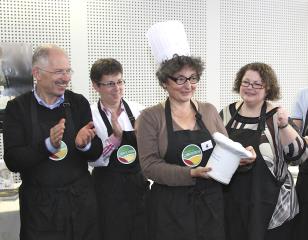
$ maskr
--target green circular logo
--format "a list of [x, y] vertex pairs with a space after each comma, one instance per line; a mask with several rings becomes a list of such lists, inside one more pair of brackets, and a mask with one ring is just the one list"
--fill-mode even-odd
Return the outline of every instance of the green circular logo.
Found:
[[202, 159], [202, 151], [199, 146], [198, 146], [194, 144], [189, 144], [183, 149], [182, 154], [182, 160], [186, 166], [192, 167], [196, 167], [197, 166], [201, 163]]
[[68, 149], [66, 144], [62, 141], [61, 140], [61, 144], [59, 150], [55, 153], [49, 156], [50, 159], [55, 161], [59, 161], [64, 159], [66, 156], [68, 152]]
[[130, 164], [134, 162], [136, 158], [137, 154], [135, 148], [130, 145], [123, 145], [118, 149], [117, 153], [117, 157], [118, 161], [122, 163], [123, 164]]

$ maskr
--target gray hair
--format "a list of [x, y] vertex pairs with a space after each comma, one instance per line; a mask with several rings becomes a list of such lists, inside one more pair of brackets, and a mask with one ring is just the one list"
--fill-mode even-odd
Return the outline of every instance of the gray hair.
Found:
[[66, 55], [67, 55], [66, 51], [58, 46], [54, 44], [41, 44], [43, 45], [39, 45], [34, 51], [32, 58], [32, 67], [33, 67], [39, 64], [44, 64], [44, 65], [48, 64], [48, 58], [51, 50], [56, 50], [62, 52]]

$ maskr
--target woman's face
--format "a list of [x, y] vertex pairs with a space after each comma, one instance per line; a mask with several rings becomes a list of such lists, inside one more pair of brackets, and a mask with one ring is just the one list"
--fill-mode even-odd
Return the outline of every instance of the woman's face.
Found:
[[124, 94], [124, 82], [122, 78], [122, 74], [120, 73], [116, 73], [118, 74], [107, 75], [103, 75], [101, 78], [99, 83], [93, 83], [93, 86], [95, 89], [99, 94], [102, 102], [108, 106], [113, 105], [119, 104]]
[[[182, 85], [178, 85], [175, 81], [170, 78], [168, 78], [166, 82], [166, 83], [163, 84], [163, 86], [167, 91], [169, 95], [170, 100], [172, 100], [180, 103], [190, 101], [190, 100], [194, 94], [195, 91], [197, 86], [197, 83], [193, 84], [188, 80], [183, 84]], [[198, 77], [196, 71], [188, 66], [184, 66], [182, 69], [171, 76], [175, 79], [175, 78], [182, 77], [189, 78], [194, 77]]]
[[247, 70], [242, 79], [242, 83], [240, 87], [240, 95], [243, 100], [246, 104], [253, 105], [257, 105], [261, 103], [265, 100], [266, 96], [266, 87], [261, 78], [259, 73], [256, 71], [251, 70]]

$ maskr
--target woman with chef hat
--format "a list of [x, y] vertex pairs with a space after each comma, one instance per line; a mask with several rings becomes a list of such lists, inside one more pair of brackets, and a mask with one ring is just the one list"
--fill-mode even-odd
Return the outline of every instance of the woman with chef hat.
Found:
[[139, 157], [142, 170], [145, 176], [154, 181], [148, 197], [149, 227], [149, 240], [165, 240], [169, 239], [186, 240], [217, 240], [224, 239], [223, 197], [220, 183], [207, 177], [207, 173], [212, 169], [205, 167], [215, 145], [212, 135], [215, 131], [227, 135], [222, 122], [214, 106], [208, 103], [203, 103], [192, 99], [197, 87], [204, 68], [200, 58], [191, 57], [183, 25], [177, 21], [171, 21], [156, 24], [150, 28], [147, 34], [155, 57], [160, 66], [156, 73], [159, 83], [168, 94], [167, 100], [143, 111], [137, 120], [136, 126]]

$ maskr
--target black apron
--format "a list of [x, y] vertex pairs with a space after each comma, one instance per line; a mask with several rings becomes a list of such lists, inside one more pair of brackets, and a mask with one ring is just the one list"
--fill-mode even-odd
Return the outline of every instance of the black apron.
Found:
[[253, 146], [257, 156], [252, 168], [245, 171], [237, 171], [233, 176], [228, 186], [224, 186], [225, 216], [226, 239], [233, 240], [263, 240], [276, 205], [282, 183], [279, 182], [272, 174], [268, 168], [259, 150], [260, 137], [265, 128], [266, 116], [266, 105], [265, 101], [262, 107], [257, 130], [245, 129], [239, 129], [231, 128], [233, 122], [241, 107], [241, 105], [236, 111], [226, 126], [230, 139], [241, 143], [244, 147]]
[[[196, 186], [168, 186], [155, 183], [153, 184], [148, 197], [149, 217], [149, 239], [154, 240], [168, 240], [172, 239], [181, 240], [224, 240], [223, 213], [223, 200], [221, 184], [211, 179], [196, 178]], [[198, 166], [205, 166], [212, 152], [213, 148], [202, 151], [201, 143], [210, 141], [214, 148], [215, 143], [211, 135], [202, 121], [200, 113], [196, 109], [193, 103], [191, 103], [196, 112], [196, 121], [201, 130], [189, 130], [173, 131], [172, 119], [169, 99], [167, 99], [165, 108], [166, 122], [168, 134], [168, 145], [166, 154], [164, 158], [167, 163], [176, 165], [185, 166], [183, 154], [186, 148], [191, 146], [195, 149], [199, 148], [202, 152], [202, 160]]]
[[[81, 171], [82, 175], [75, 181], [62, 187], [42, 186], [39, 182], [33, 181], [25, 177], [20, 188], [19, 194], [20, 200], [20, 215], [21, 223], [20, 240], [47, 240], [51, 239], [64, 240], [96, 240], [100, 239], [97, 223], [97, 206], [95, 194], [92, 182], [89, 173], [85, 174], [86, 171]], [[75, 129], [71, 114], [69, 103], [65, 101], [59, 108], [64, 107], [64, 115], [66, 118], [66, 128], [64, 133], [63, 140], [67, 144], [69, 154], [74, 147], [74, 143]], [[31, 104], [31, 111], [33, 135], [33, 144], [36, 146], [41, 139], [44, 131], [49, 131], [50, 127], [45, 126], [45, 124], [38, 121], [37, 110], [37, 103], [34, 97], [32, 97]], [[70, 158], [68, 154], [65, 158]], [[61, 160], [66, 162], [66, 159]]]
[[[296, 188], [299, 204], [299, 213], [295, 218], [295, 240], [307, 240], [307, 236], [308, 216], [308, 162], [307, 160], [299, 166], [299, 172], [297, 178], [296, 184]], [[307, 111], [304, 124], [302, 136], [307, 136], [308, 115], [308, 111]]]
[[[137, 143], [135, 133], [134, 131], [123, 131], [122, 141], [118, 149], [115, 149], [110, 156], [108, 166], [104, 167], [95, 167], [92, 173], [99, 207], [100, 229], [104, 240], [144, 240], [146, 235], [146, 223], [144, 198], [149, 184], [143, 176], [140, 169], [138, 154], [133, 162], [129, 164], [125, 164], [119, 160], [118, 150], [124, 146], [128, 146], [133, 147], [137, 152]], [[113, 132], [112, 127], [106, 115], [102, 110], [99, 101], [98, 106], [99, 111], [107, 129], [109, 137]], [[125, 110], [133, 127], [134, 127], [135, 119], [127, 103], [122, 99]]]

